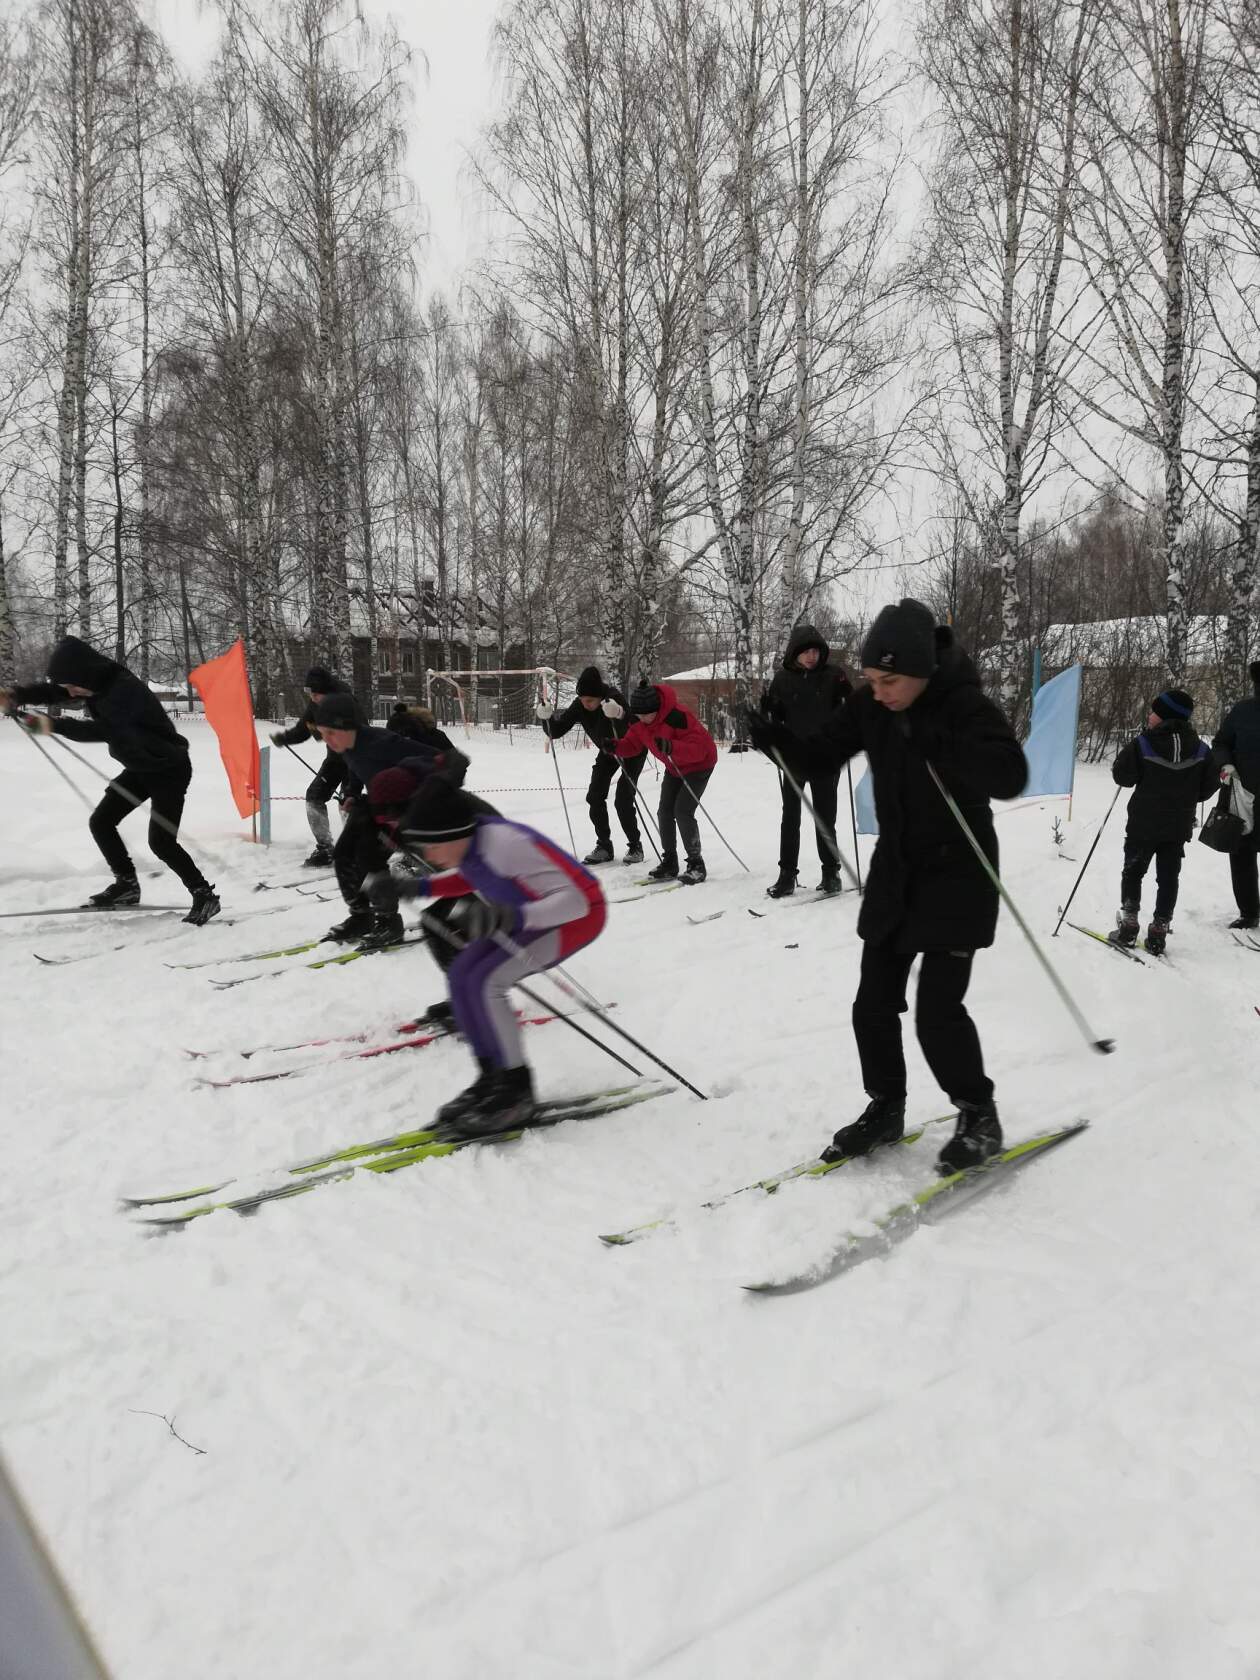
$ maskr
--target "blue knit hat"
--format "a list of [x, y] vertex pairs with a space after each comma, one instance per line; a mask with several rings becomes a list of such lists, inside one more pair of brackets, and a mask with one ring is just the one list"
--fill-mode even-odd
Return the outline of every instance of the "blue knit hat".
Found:
[[1151, 702], [1151, 710], [1164, 721], [1184, 720], [1189, 719], [1194, 709], [1193, 697], [1187, 691], [1173, 688], [1162, 692]]

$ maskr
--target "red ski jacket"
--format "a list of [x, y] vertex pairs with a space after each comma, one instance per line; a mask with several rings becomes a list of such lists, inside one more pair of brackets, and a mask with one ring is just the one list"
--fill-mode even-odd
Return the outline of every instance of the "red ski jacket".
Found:
[[679, 704], [673, 688], [659, 683], [654, 686], [660, 698], [660, 709], [651, 721], [636, 719], [621, 738], [613, 743], [613, 750], [618, 757], [629, 758], [648, 750], [665, 765], [669, 773], [680, 776], [713, 769], [717, 761], [717, 748], [713, 738], [693, 712]]

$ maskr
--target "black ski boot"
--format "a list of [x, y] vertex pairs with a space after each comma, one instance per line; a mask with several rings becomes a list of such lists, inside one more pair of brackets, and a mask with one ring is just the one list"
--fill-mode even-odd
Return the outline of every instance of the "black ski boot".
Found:
[[1254, 930], [1260, 927], [1260, 918], [1241, 916], [1232, 921], [1228, 925], [1231, 930]]
[[1125, 948], [1131, 948], [1136, 945], [1140, 930], [1139, 907], [1134, 904], [1125, 904], [1117, 915], [1117, 927], [1108, 936], [1109, 941]]
[[823, 866], [822, 875], [819, 885], [820, 892], [826, 896], [834, 896], [842, 893], [842, 884], [838, 864], [828, 864]]
[[395, 912], [372, 912], [369, 932], [358, 942], [357, 951], [366, 954], [391, 948], [403, 941], [405, 932], [402, 917]]
[[1170, 920], [1156, 915], [1148, 926], [1144, 942], [1146, 950], [1152, 955], [1161, 956], [1165, 953], [1167, 937], [1170, 931]]
[[979, 1165], [1001, 1151], [1003, 1144], [1002, 1132], [995, 1104], [990, 1101], [982, 1104], [959, 1106], [954, 1137], [942, 1148], [938, 1157], [938, 1168], [942, 1174], [948, 1175]]
[[656, 866], [648, 872], [648, 879], [652, 881], [661, 881], [677, 879], [679, 872], [678, 860], [676, 852], [666, 852]]
[[688, 885], [704, 883], [708, 877], [703, 858], [698, 855], [687, 860], [686, 867], [678, 878], [681, 883]]
[[450, 1032], [455, 1032], [455, 1019], [453, 1006], [449, 1000], [443, 1000], [429, 1006], [416, 1020], [412, 1025], [427, 1030]]
[[332, 867], [333, 859], [331, 849], [318, 844], [303, 861], [302, 868]]
[[437, 1124], [448, 1137], [475, 1138], [499, 1133], [529, 1123], [536, 1108], [531, 1072], [527, 1066], [505, 1069], [489, 1068], [483, 1064], [483, 1071], [474, 1084], [438, 1111]]
[[363, 939], [371, 930], [373, 921], [372, 913], [367, 910], [352, 910], [346, 918], [329, 929], [324, 939], [343, 943]]
[[596, 845], [582, 860], [583, 864], [595, 865], [612, 862], [614, 857], [612, 843], [600, 840]]
[[781, 868], [776, 882], [766, 889], [767, 896], [776, 899], [792, 895], [795, 891], [797, 883], [797, 871]]
[[624, 864], [634, 864], [641, 863], [644, 858], [642, 844], [638, 841], [628, 844], [623, 859]]
[[207, 883], [195, 889], [190, 910], [183, 920], [187, 923], [198, 926], [204, 925], [221, 911], [221, 903], [212, 884]]
[[858, 1120], [836, 1131], [831, 1144], [820, 1154], [823, 1162], [834, 1162], [864, 1155], [881, 1146], [899, 1141], [904, 1134], [905, 1098], [875, 1096]]
[[141, 898], [140, 886], [135, 875], [116, 877], [110, 886], [95, 894], [91, 895], [84, 906], [102, 910], [109, 910], [122, 906], [130, 906], [139, 905]]

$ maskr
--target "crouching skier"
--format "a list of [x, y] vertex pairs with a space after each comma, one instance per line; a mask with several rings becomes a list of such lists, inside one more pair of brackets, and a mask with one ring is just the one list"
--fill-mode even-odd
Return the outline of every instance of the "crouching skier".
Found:
[[454, 898], [476, 893], [484, 903], [485, 931], [461, 949], [446, 975], [456, 1027], [475, 1053], [481, 1072], [472, 1085], [437, 1111], [436, 1122], [456, 1137], [481, 1137], [529, 1123], [536, 1106], [531, 1072], [524, 1055], [519, 1027], [507, 995], [513, 983], [553, 966], [596, 939], [606, 920], [606, 900], [594, 875], [552, 841], [524, 825], [485, 812], [481, 802], [438, 776], [427, 778], [409, 808], [399, 833], [408, 847], [417, 847], [437, 874], [408, 881], [383, 872], [365, 882], [373, 907], [383, 914], [396, 913], [400, 897]]

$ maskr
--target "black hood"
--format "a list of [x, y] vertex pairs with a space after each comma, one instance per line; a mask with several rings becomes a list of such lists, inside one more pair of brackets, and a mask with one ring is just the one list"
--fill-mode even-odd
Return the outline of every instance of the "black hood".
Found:
[[969, 655], [956, 644], [952, 627], [941, 625], [934, 628], [934, 638], [937, 666], [917, 704], [931, 703], [958, 688], [969, 686], [983, 690], [980, 677]]
[[819, 669], [826, 665], [829, 657], [829, 644], [816, 628], [807, 624], [802, 624], [795, 627], [790, 635], [783, 661], [783, 668], [787, 670], [796, 669], [795, 661], [801, 652], [810, 647], [815, 647], [820, 650]]
[[66, 636], [58, 643], [49, 659], [48, 680], [61, 686], [71, 684], [88, 689], [95, 693], [105, 688], [121, 669], [118, 664], [76, 637]]

